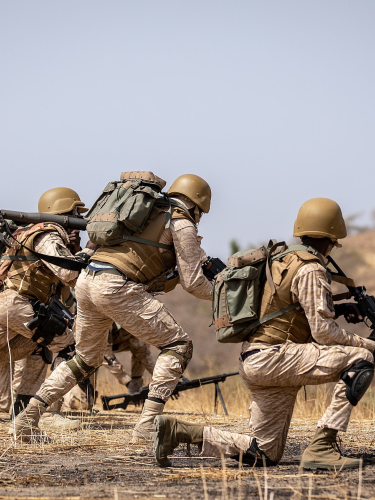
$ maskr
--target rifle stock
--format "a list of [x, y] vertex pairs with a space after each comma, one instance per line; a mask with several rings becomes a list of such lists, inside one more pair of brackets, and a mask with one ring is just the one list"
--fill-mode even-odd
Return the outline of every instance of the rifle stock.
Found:
[[81, 217], [76, 217], [61, 215], [57, 215], [45, 213], [31, 213], [21, 212], [6, 210], [0, 210], [0, 214], [4, 219], [8, 219], [21, 224], [36, 224], [42, 222], [54, 222], [59, 224], [65, 228], [75, 229], [82, 230], [86, 230], [87, 223], [85, 219]]
[[[137, 393], [127, 393], [111, 396], [101, 396], [103, 406], [103, 410], [110, 410], [118, 408], [126, 409], [130, 403], [139, 404], [144, 402], [147, 398], [149, 390], [149, 386], [145, 386]], [[214, 376], [201, 378], [190, 380], [185, 378], [177, 383], [176, 387], [172, 394], [172, 397], [178, 397], [179, 393], [205, 385], [211, 384], [215, 384], [215, 388], [219, 382], [224, 382], [229, 377], [238, 375], [238, 372], [232, 372], [227, 374], [226, 373]], [[112, 404], [110, 402], [119, 399], [123, 401]]]

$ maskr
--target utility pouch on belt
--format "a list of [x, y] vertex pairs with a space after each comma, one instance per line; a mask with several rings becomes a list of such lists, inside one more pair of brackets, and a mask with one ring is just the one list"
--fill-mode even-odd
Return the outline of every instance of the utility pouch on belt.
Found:
[[[267, 280], [271, 293], [275, 295], [275, 287], [271, 272], [271, 264], [274, 259], [301, 249], [301, 245], [286, 246], [285, 242], [277, 243], [276, 240], [271, 240], [268, 245], [255, 249], [238, 252], [228, 259], [227, 266], [214, 279], [212, 310], [217, 340], [222, 343], [239, 343], [245, 340], [262, 324], [299, 307], [299, 303], [294, 303], [260, 318], [259, 314], [261, 295]], [[308, 247], [302, 247], [306, 251]]]
[[26, 325], [30, 330], [34, 332], [32, 339], [35, 342], [44, 346], [48, 346], [53, 340], [55, 336], [61, 336], [65, 331], [68, 325], [67, 319], [61, 310], [65, 307], [60, 303], [61, 307], [56, 306], [55, 302], [59, 302], [56, 298], [51, 305], [47, 305], [37, 300], [29, 300], [34, 310], [34, 318]]

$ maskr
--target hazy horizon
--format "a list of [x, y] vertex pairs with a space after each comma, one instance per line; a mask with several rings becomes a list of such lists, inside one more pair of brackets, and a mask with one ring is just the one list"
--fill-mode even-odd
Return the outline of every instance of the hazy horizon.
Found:
[[331, 197], [341, 205], [345, 216], [364, 212], [359, 222], [368, 220], [375, 205], [373, 200], [375, 119], [374, 114], [374, 28], [375, 3], [371, 1], [250, 1], [192, 0], [188, 2], [166, 0], [134, 2], [127, 0], [60, 2], [7, 0], [0, 3], [1, 124], [0, 143], [3, 189], [0, 208], [36, 212], [39, 195], [51, 187], [68, 186], [76, 190], [89, 207], [106, 184], [127, 170], [150, 170], [170, 183], [182, 173], [194, 173], [205, 178], [213, 188], [212, 212], [204, 217], [198, 232], [204, 237], [203, 246], [210, 255], [228, 256], [230, 239], [237, 239], [242, 247], [263, 242], [271, 237], [290, 240], [296, 213], [305, 200], [315, 197]]

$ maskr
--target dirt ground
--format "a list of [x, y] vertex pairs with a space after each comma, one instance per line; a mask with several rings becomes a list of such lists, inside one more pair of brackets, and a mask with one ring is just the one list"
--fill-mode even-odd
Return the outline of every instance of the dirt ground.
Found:
[[[342, 448], [344, 452], [357, 457], [363, 457], [363, 470], [350, 472], [309, 474], [299, 470], [299, 460], [303, 450], [313, 435], [316, 421], [293, 420], [284, 457], [278, 466], [264, 470], [241, 466], [233, 460], [203, 459], [197, 456], [197, 450], [193, 445], [190, 458], [184, 445], [175, 451], [172, 468], [162, 469], [156, 465], [149, 445], [130, 445], [131, 430], [139, 414], [135, 411], [116, 410], [111, 412], [101, 412], [92, 417], [86, 412], [79, 412], [83, 430], [69, 434], [60, 435], [50, 433], [53, 443], [42, 446], [19, 444], [14, 448], [7, 433], [9, 422], [4, 417], [0, 422], [0, 439], [2, 450], [0, 461], [0, 498], [49, 498], [87, 499], [95, 498], [115, 500], [133, 498], [219, 499], [223, 500], [253, 498], [263, 500], [315, 498], [339, 499], [360, 498], [375, 498], [375, 424], [371, 421], [352, 421], [348, 432], [343, 438]], [[240, 432], [247, 432], [247, 422], [246, 418], [172, 412], [187, 420], [214, 425]]]

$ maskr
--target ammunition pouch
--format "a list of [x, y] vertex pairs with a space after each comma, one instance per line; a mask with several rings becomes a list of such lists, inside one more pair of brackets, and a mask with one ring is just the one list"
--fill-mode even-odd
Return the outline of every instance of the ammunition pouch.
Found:
[[346, 385], [346, 396], [349, 402], [354, 406], [356, 406], [371, 384], [374, 374], [374, 364], [364, 360], [357, 363], [342, 373], [341, 378]]
[[77, 352], [73, 358], [66, 363], [72, 372], [77, 381], [80, 382], [91, 375], [96, 371], [97, 367], [94, 367], [87, 365]]
[[32, 340], [37, 343], [43, 346], [48, 346], [56, 336], [61, 336], [65, 331], [67, 327], [67, 323], [63, 316], [61, 315], [49, 305], [47, 305], [37, 300], [32, 299], [30, 302], [34, 311], [34, 318], [26, 325], [33, 333]]
[[180, 362], [183, 372], [185, 370], [191, 359], [193, 354], [193, 344], [190, 340], [188, 341], [177, 341], [163, 347], [159, 355], [160, 356], [170, 355], [176, 357]]

